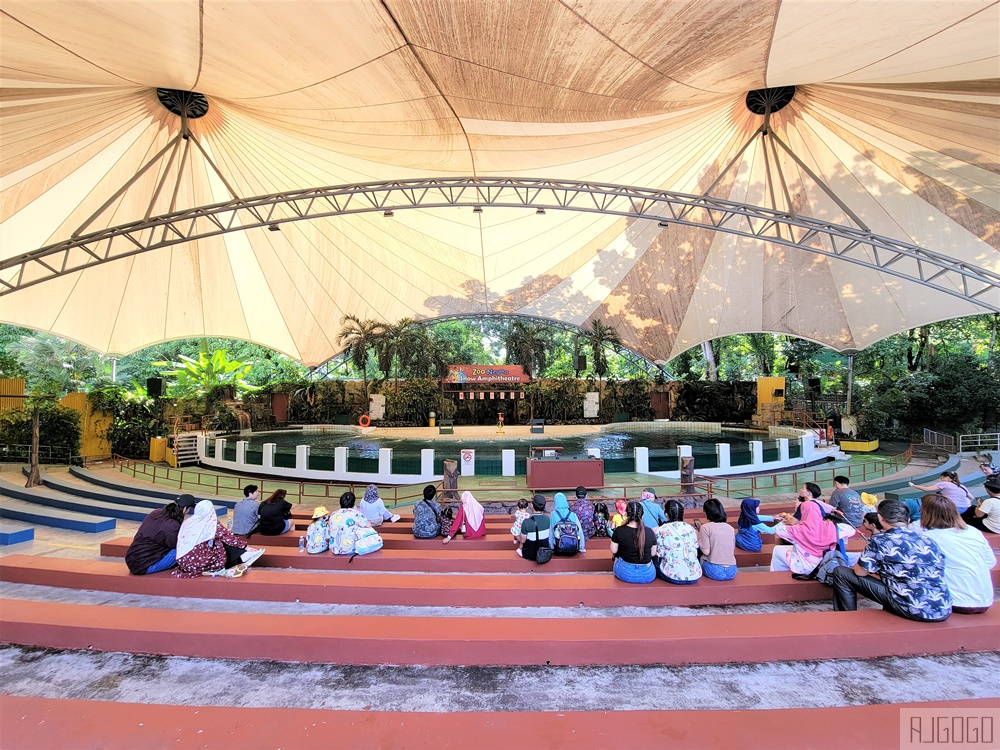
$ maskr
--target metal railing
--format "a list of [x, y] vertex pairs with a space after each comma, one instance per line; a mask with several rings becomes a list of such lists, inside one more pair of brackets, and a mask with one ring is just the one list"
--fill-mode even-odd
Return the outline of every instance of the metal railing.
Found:
[[[265, 479], [225, 474], [206, 473], [198, 470], [176, 468], [115, 455], [113, 459], [113, 466], [121, 472], [141, 481], [173, 487], [194, 494], [201, 493], [223, 496], [242, 497], [242, 487], [249, 484], [257, 485], [263, 498], [279, 488], [286, 490], [288, 501], [293, 503], [338, 501], [342, 492], [351, 491], [360, 498], [367, 484], [342, 483], [338, 484], [289, 480]], [[661, 502], [672, 497], [713, 496], [715, 478], [701, 478], [688, 486], [690, 492], [684, 492], [681, 483], [659, 481], [642, 487], [635, 485], [608, 485], [601, 489], [601, 500], [609, 500], [636, 498], [646, 486], [653, 488]], [[456, 492], [472, 491], [481, 502], [501, 501], [510, 496], [526, 497], [534, 491], [523, 486], [505, 487], [463, 484]], [[422, 486], [401, 486], [379, 485], [380, 496], [388, 507], [408, 504], [422, 498]], [[436, 484], [439, 491], [444, 491], [443, 481]]]
[[956, 441], [954, 435], [939, 432], [925, 428], [923, 431], [923, 443], [934, 447], [943, 449], [950, 453], [956, 453]]
[[[85, 466], [89, 463], [108, 459], [110, 456], [85, 456], [72, 454], [69, 449], [59, 446], [48, 446], [40, 445], [39, 450], [39, 464], [55, 464]], [[18, 444], [0, 444], [0, 463], [30, 463], [31, 446]]]
[[960, 435], [958, 452], [962, 453], [967, 452], [995, 452], [1000, 453], [1000, 433], [981, 433], [975, 434]]
[[[807, 482], [813, 482], [822, 487], [832, 487], [834, 476], [846, 476], [854, 483], [866, 482], [895, 473], [908, 465], [912, 457], [912, 446], [900, 454], [887, 457], [882, 460], [848, 464], [833, 468], [822, 468], [734, 478], [711, 477], [719, 494], [729, 497], [736, 495], [754, 495], [759, 492], [765, 491], [769, 493], [794, 492]], [[700, 480], [709, 478], [696, 475]]]

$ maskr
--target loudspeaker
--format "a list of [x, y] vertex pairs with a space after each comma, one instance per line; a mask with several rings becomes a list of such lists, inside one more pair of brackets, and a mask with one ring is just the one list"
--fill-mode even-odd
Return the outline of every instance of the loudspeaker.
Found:
[[154, 398], [162, 397], [165, 393], [164, 382], [162, 378], [147, 378], [147, 397]]
[[587, 361], [585, 355], [577, 355], [574, 359], [573, 366], [574, 370], [581, 371], [585, 370], [587, 367]]

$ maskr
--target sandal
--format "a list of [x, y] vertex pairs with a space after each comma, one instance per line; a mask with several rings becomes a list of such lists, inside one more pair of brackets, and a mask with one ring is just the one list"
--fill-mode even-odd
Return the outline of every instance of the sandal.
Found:
[[226, 570], [224, 574], [225, 578], [237, 578], [243, 576], [247, 571], [249, 566], [242, 563]]

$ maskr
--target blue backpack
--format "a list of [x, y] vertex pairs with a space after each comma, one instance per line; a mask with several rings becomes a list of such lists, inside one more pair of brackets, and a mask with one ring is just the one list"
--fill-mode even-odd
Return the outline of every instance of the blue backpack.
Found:
[[579, 550], [580, 545], [579, 532], [577, 525], [563, 516], [563, 520], [559, 520], [555, 525], [553, 529], [553, 553], [557, 555], [568, 556], [575, 555]]

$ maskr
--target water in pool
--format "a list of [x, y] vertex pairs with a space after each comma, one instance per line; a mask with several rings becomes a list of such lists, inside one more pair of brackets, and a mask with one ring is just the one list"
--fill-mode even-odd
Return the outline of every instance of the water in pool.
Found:
[[393, 448], [395, 458], [419, 458], [421, 448], [434, 448], [439, 458], [443, 455], [457, 456], [459, 449], [475, 449], [478, 458], [500, 458], [501, 449], [513, 449], [518, 463], [526, 458], [531, 447], [562, 446], [564, 455], [583, 454], [590, 448], [599, 448], [604, 459], [632, 459], [635, 447], [649, 447], [651, 456], [669, 454], [676, 455], [677, 445], [690, 445], [696, 455], [715, 455], [715, 443], [730, 443], [734, 452], [747, 452], [749, 439], [763, 439], [760, 433], [724, 430], [720, 433], [632, 430], [623, 427], [587, 435], [553, 437], [541, 436], [524, 438], [422, 440], [416, 439], [364, 436], [343, 433], [305, 434], [296, 431], [260, 433], [237, 439], [247, 439], [251, 451], [260, 451], [264, 443], [276, 443], [278, 453], [294, 453], [295, 445], [309, 445], [313, 456], [322, 455], [333, 456], [335, 447], [348, 447], [350, 457], [377, 459], [379, 448]]

